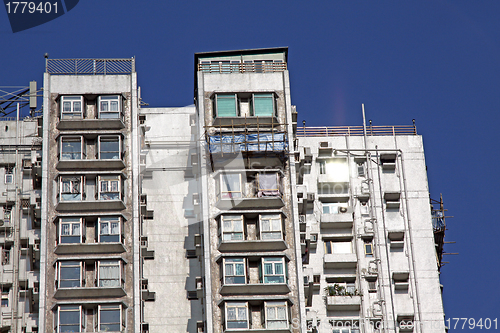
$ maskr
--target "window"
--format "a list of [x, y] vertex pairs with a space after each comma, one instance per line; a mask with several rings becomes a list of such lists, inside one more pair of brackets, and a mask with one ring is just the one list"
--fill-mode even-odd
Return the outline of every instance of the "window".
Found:
[[99, 136], [99, 159], [121, 159], [120, 138], [119, 136]]
[[82, 152], [83, 142], [82, 137], [61, 137], [61, 143], [60, 160], [77, 160], [82, 159]]
[[245, 260], [242, 258], [224, 258], [224, 284], [246, 284], [245, 267]]
[[287, 312], [287, 306], [286, 302], [265, 302], [265, 311], [266, 329], [275, 329], [288, 328]]
[[352, 245], [351, 241], [346, 241], [328, 240], [326, 241], [325, 242], [325, 253], [328, 254], [347, 254], [352, 253]]
[[120, 261], [116, 260], [102, 260], [98, 262], [98, 275], [99, 279], [98, 286], [101, 287], [117, 287], [121, 286], [120, 267]]
[[269, 257], [269, 258], [262, 258], [263, 272], [263, 283], [285, 283], [284, 259], [282, 258]]
[[99, 305], [98, 309], [99, 313], [99, 331], [121, 332], [121, 321], [122, 323], [121, 314], [121, 305]]
[[99, 220], [99, 242], [120, 242], [121, 238], [121, 225], [119, 217], [100, 217]]
[[359, 328], [339, 327], [335, 327], [334, 329], [333, 327], [332, 333], [358, 333], [360, 332]]
[[82, 243], [82, 232], [81, 234], [82, 226], [81, 228], [82, 222], [80, 218], [60, 218], [60, 233], [59, 231], [60, 239], [60, 243]]
[[367, 240], [365, 240], [364, 243], [364, 248], [365, 256], [368, 257], [373, 257], [373, 249], [372, 242]]
[[6, 224], [10, 223], [12, 211], [12, 207], [10, 206], [4, 206], [3, 211], [4, 209], [4, 216], [3, 221], [4, 219], [4, 224]]
[[239, 240], [243, 240], [243, 215], [224, 215], [221, 217], [222, 225], [222, 240], [224, 241]]
[[282, 234], [282, 223], [280, 214], [261, 214], [260, 217], [260, 224], [261, 240], [283, 239]]
[[2, 265], [9, 265], [10, 263], [10, 246], [4, 246], [2, 250]]
[[330, 202], [328, 203], [322, 203], [322, 208], [323, 214], [333, 214], [346, 213], [348, 210], [348, 203], [344, 202]]
[[217, 117], [238, 117], [237, 102], [237, 94], [216, 94], [215, 100], [216, 102], [215, 109], [216, 107], [216, 113]]
[[258, 197], [267, 196], [280, 196], [279, 183], [279, 177], [277, 173], [260, 173], [257, 175], [258, 191]]
[[82, 114], [83, 98], [82, 96], [61, 96], [61, 119], [69, 119], [82, 118]]
[[60, 199], [63, 201], [67, 201], [82, 200], [82, 177], [61, 177], [60, 186], [61, 195]]
[[241, 174], [221, 174], [221, 199], [241, 198], [242, 196], [241, 178]]
[[7, 184], [13, 184], [14, 182], [13, 168], [11, 167], [5, 167], [5, 176], [4, 183]]
[[331, 176], [332, 182], [349, 182], [349, 170], [347, 160], [344, 158], [336, 158], [334, 159], [323, 160], [319, 162], [320, 174], [326, 174]]
[[58, 284], [59, 288], [68, 288], [81, 287], [82, 273], [82, 266], [81, 262], [77, 261], [62, 261], [58, 263], [59, 267], [59, 275]]
[[81, 332], [81, 306], [75, 305], [60, 305], [58, 309], [58, 332]]
[[120, 176], [99, 176], [99, 200], [120, 200]]
[[119, 119], [121, 110], [120, 109], [120, 96], [116, 95], [117, 96], [101, 96], [98, 98], [99, 102], [99, 119]]
[[249, 329], [248, 312], [248, 304], [245, 302], [240, 303], [232, 302], [228, 302], [226, 305], [226, 329]]
[[275, 115], [274, 106], [274, 98], [273, 94], [270, 93], [266, 94], [253, 94], [253, 116], [271, 117]]
[[9, 305], [9, 297], [10, 287], [2, 286], [1, 291], [1, 307], [8, 307]]

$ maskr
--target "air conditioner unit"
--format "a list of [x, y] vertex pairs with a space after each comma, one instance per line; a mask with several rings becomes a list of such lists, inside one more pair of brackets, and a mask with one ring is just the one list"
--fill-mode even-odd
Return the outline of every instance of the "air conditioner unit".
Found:
[[348, 207], [344, 207], [340, 206], [339, 208], [338, 206], [338, 213], [347, 213], [348, 211]]
[[299, 223], [306, 223], [306, 216], [304, 215], [299, 215]]
[[373, 303], [372, 310], [373, 316], [381, 316], [382, 314], [382, 310], [381, 306], [377, 303], [375, 303], [374, 305]]
[[315, 199], [315, 193], [308, 193], [307, 196], [307, 200], [310, 201], [314, 201]]
[[310, 242], [312, 243], [316, 243], [317, 241], [317, 234], [311, 234], [310, 237]]

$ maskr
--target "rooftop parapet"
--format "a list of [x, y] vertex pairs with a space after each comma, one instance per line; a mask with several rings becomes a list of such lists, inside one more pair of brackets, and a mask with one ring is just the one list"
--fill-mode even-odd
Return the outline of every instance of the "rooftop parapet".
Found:
[[127, 75], [135, 72], [135, 58], [117, 58], [115, 59], [46, 59], [46, 73], [53, 75]]

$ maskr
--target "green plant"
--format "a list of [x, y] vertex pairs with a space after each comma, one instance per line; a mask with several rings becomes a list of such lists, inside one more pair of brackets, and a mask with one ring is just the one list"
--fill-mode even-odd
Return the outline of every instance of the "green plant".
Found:
[[327, 286], [325, 289], [327, 296], [350, 296], [350, 297], [359, 295], [357, 289], [354, 289], [354, 291], [349, 291], [343, 286], [336, 283], [333, 285]]

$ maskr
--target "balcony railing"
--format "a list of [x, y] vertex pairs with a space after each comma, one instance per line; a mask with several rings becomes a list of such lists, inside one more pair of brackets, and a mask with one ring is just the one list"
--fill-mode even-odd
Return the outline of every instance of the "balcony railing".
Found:
[[[364, 130], [363, 126], [322, 126], [318, 127], [297, 127], [297, 137], [303, 137], [328, 136], [364, 136]], [[416, 125], [401, 125], [397, 126], [366, 126], [366, 134], [369, 136], [385, 136], [408, 135], [417, 135]]]
[[198, 64], [198, 71], [206, 73], [218, 73], [222, 74], [241, 73], [264, 73], [281, 72], [287, 70], [287, 64], [283, 62], [274, 62], [260, 63], [218, 63], [202, 64]]
[[135, 72], [135, 58], [126, 58], [122, 59], [46, 59], [46, 73], [60, 75], [123, 75], [130, 74]]

